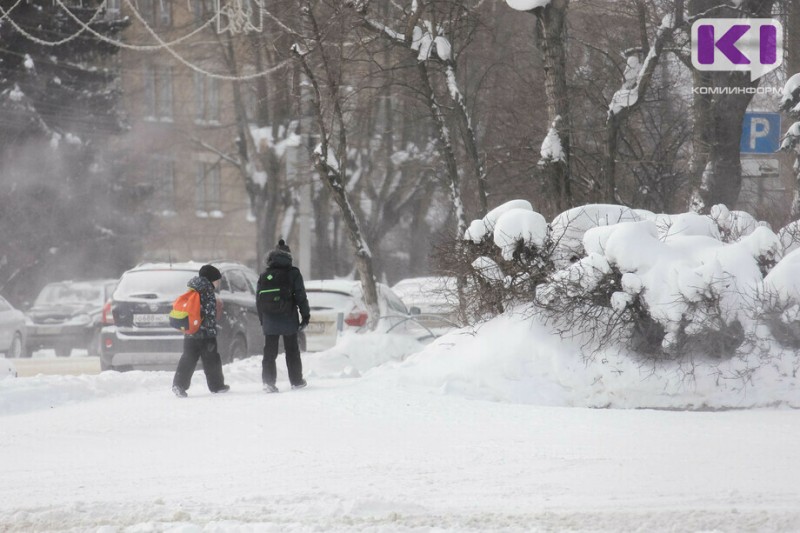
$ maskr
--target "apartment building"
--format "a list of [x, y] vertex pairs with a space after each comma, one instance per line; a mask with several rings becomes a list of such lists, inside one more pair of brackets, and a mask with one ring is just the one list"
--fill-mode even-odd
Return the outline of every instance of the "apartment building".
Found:
[[128, 16], [133, 22], [122, 35], [126, 43], [136, 46], [158, 44], [151, 31], [167, 44], [196, 32], [189, 38], [154, 51], [122, 49], [118, 58], [123, 94], [123, 107], [128, 116], [130, 131], [118, 139], [119, 167], [147, 192], [141, 207], [152, 214], [152, 228], [147, 239], [142, 260], [196, 260], [227, 259], [241, 261], [255, 266], [255, 226], [243, 179], [238, 169], [226, 157], [235, 157], [237, 136], [231, 82], [208, 76], [201, 71], [229, 74], [223, 55], [223, 45], [215, 25], [207, 23], [214, 15], [214, 2], [210, 0], [135, 0], [136, 14], [125, 0], [109, 1], [108, 16]]

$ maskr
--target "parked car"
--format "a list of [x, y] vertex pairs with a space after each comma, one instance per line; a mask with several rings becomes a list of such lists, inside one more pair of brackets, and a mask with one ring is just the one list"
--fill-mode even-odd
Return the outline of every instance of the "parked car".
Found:
[[30, 356], [34, 350], [52, 348], [59, 357], [69, 356], [73, 349], [85, 349], [92, 355], [99, 355], [99, 335], [102, 324], [102, 311], [117, 283], [113, 278], [87, 281], [66, 281], [49, 283], [42, 289], [28, 312], [26, 356]]
[[430, 276], [404, 279], [395, 284], [392, 289], [409, 308], [413, 307], [419, 309], [419, 315], [415, 318], [418, 323], [430, 329], [434, 335], [440, 335], [457, 325], [458, 298], [455, 278], [440, 276]]
[[[340, 332], [346, 331], [365, 332], [370, 317], [364, 299], [360, 282], [345, 280], [310, 280], [305, 283], [311, 314], [310, 322], [305, 331], [308, 351], [322, 351], [335, 345]], [[377, 287], [380, 316], [375, 331], [390, 332], [412, 335], [416, 338], [424, 338], [427, 332], [412, 320], [412, 315], [402, 301], [388, 286], [378, 283]]]
[[[199, 272], [202, 262], [143, 264], [124, 273], [108, 305], [108, 314], [114, 323], [102, 329], [101, 368], [121, 370], [141, 369], [146, 370], [174, 370], [182, 352], [184, 335], [169, 326], [168, 315], [176, 298], [187, 290], [186, 283]], [[223, 304], [223, 312], [218, 324], [219, 330], [218, 347], [224, 364], [252, 353], [261, 353], [264, 340], [255, 305], [256, 273], [244, 265], [233, 262], [214, 262], [222, 274], [221, 286], [218, 295]]]
[[16, 309], [6, 300], [0, 296], [0, 352], [9, 358], [17, 358], [27, 355], [26, 348], [26, 318], [23, 312]]

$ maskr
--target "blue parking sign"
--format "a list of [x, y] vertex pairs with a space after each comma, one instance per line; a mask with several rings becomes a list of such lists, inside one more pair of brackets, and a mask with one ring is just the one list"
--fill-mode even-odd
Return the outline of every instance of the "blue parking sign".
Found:
[[780, 138], [781, 118], [779, 113], [767, 113], [747, 112], [744, 117], [742, 135], [740, 145], [740, 152], [751, 154], [771, 154], [777, 152], [780, 146]]

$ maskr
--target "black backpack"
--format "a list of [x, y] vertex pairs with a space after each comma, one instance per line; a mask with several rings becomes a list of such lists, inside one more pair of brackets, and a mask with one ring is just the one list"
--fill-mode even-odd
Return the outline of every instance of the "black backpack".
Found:
[[258, 301], [258, 307], [260, 312], [270, 314], [291, 314], [294, 310], [295, 305], [293, 295], [293, 284], [290, 275], [290, 269], [269, 269], [261, 275], [259, 295], [257, 295]]

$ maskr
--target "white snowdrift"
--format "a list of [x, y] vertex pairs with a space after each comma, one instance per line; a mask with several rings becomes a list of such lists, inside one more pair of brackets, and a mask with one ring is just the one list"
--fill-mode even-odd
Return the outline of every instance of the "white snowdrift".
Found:
[[551, 406], [682, 409], [717, 409], [780, 406], [800, 407], [800, 378], [794, 376], [800, 364], [791, 354], [763, 365], [757, 356], [727, 360], [695, 360], [691, 364], [667, 362], [656, 365], [638, 361], [629, 354], [607, 349], [589, 362], [585, 361], [577, 344], [552, 335], [546, 327], [519, 315], [497, 317], [474, 332], [461, 331], [448, 334], [402, 363], [383, 368], [370, 378], [395, 384], [400, 387], [429, 389], [441, 394], [493, 401]]

